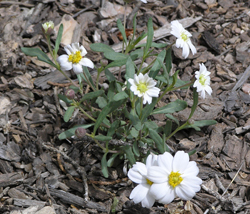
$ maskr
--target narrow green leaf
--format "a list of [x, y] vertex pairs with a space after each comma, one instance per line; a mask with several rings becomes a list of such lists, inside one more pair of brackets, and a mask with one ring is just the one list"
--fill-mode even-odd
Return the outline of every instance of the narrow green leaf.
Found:
[[105, 67], [106, 69], [112, 67], [119, 67], [125, 65], [127, 61], [127, 57], [126, 59], [114, 61], [110, 63]]
[[[153, 78], [154, 79], [156, 77], [160, 70], [162, 66], [163, 61], [164, 61], [166, 55], [166, 51], [164, 50], [159, 53], [155, 62], [150, 70], [149, 76]], [[162, 63], [160, 63], [161, 61]]]
[[98, 128], [103, 121], [109, 113], [113, 112], [114, 110], [118, 108], [125, 102], [128, 97], [128, 95], [124, 92], [120, 92], [114, 96], [113, 100], [109, 102], [107, 106], [103, 108], [102, 112], [99, 115], [96, 121], [93, 132], [95, 134]]
[[58, 98], [63, 101], [67, 104], [71, 104], [73, 101], [68, 99], [64, 94], [58, 94]]
[[[87, 77], [89, 81], [92, 85], [95, 89], [95, 85], [91, 76], [87, 67], [86, 66], [82, 66], [83, 70], [83, 71]], [[84, 77], [83, 73], [80, 73], [82, 78], [86, 81], [85, 76]]]
[[57, 56], [57, 53], [59, 49], [59, 46], [61, 42], [63, 31], [63, 24], [61, 24], [59, 28], [56, 40], [54, 52], [54, 55]]
[[38, 60], [45, 62], [56, 68], [58, 67], [49, 59], [49, 58], [43, 51], [38, 48], [31, 48], [21, 47], [22, 52], [29, 56], [36, 57], [37, 57]]
[[168, 104], [167, 105], [160, 108], [154, 110], [151, 114], [151, 115], [156, 114], [168, 114], [176, 112], [183, 110], [187, 107], [187, 102], [182, 100], [177, 99], [176, 101], [175, 99], [175, 101]]
[[162, 142], [162, 138], [160, 136], [155, 130], [151, 129], [149, 129], [149, 135], [154, 142], [155, 142], [156, 146], [160, 152], [160, 153], [164, 153], [165, 152], [164, 145]]
[[189, 152], [188, 153], [189, 157], [190, 156], [196, 153], [196, 149], [193, 150]]
[[86, 94], [81, 98], [80, 102], [82, 102], [86, 100], [89, 100], [99, 97], [104, 94], [104, 91], [102, 90], [97, 90], [99, 91], [90, 92]]
[[189, 125], [185, 126], [185, 128], [188, 128], [201, 127], [213, 125], [217, 123], [215, 120], [203, 120], [199, 121], [196, 121]]
[[77, 125], [70, 129], [59, 134], [58, 138], [60, 139], [58, 140], [62, 140], [68, 138], [69, 138], [74, 135], [75, 135], [75, 130], [80, 127], [86, 129], [94, 125], [95, 124], [84, 124], [82, 125]]
[[165, 59], [167, 71], [168, 75], [169, 74], [172, 68], [172, 48], [171, 47], [167, 49], [166, 56], [166, 61]]
[[166, 124], [164, 128], [164, 132], [166, 136], [169, 136], [172, 132], [172, 121], [171, 120], [167, 120]]
[[136, 161], [133, 153], [132, 150], [131, 146], [127, 145], [125, 146], [123, 146], [122, 149], [123, 149], [125, 153], [127, 158], [129, 161], [131, 165], [135, 164]]
[[158, 128], [158, 126], [155, 122], [151, 121], [147, 121], [143, 124], [149, 129], [154, 129], [154, 130]]
[[103, 109], [107, 104], [107, 102], [105, 98], [103, 97], [98, 97], [96, 101], [97, 105], [98, 103], [99, 108]]
[[139, 132], [140, 131], [136, 130], [133, 126], [130, 132], [130, 133], [132, 137], [137, 138], [139, 134]]
[[169, 114], [165, 114], [166, 117], [172, 120], [179, 126], [179, 122], [178, 119], [173, 116], [174, 115]]
[[147, 26], [148, 31], [147, 34], [147, 40], [145, 49], [144, 53], [144, 57], [147, 55], [152, 43], [153, 39], [153, 35], [154, 33], [153, 28], [153, 24], [152, 17], [150, 17], [148, 21]]
[[121, 33], [123, 37], [123, 39], [125, 43], [126, 45], [127, 43], [127, 39], [125, 31], [125, 27], [127, 26], [123, 26], [123, 25], [120, 19], [118, 19], [117, 22], [117, 26]]
[[116, 121], [112, 123], [110, 128], [108, 130], [107, 136], [108, 136], [112, 137], [115, 133], [118, 128], [120, 127], [121, 121], [120, 120], [116, 120]]
[[128, 57], [129, 56], [122, 53], [111, 51], [107, 51], [109, 52], [105, 52], [104, 55], [107, 59], [115, 61], [126, 60], [127, 60]]
[[198, 103], [198, 93], [195, 87], [193, 90], [193, 106], [191, 108], [191, 112], [189, 116], [188, 120], [192, 117], [197, 107]]
[[103, 53], [107, 52], [112, 51], [114, 52], [114, 50], [108, 45], [101, 43], [92, 43], [94, 44], [90, 44], [91, 51], [92, 50], [98, 52], [105, 52]]
[[105, 69], [105, 74], [109, 82], [114, 81], [116, 80], [115, 76], [107, 69]]
[[102, 158], [101, 161], [101, 167], [102, 169], [101, 170], [105, 178], [108, 178], [108, 173], [107, 162], [106, 157], [108, 153], [105, 153]]
[[143, 108], [142, 113], [141, 122], [144, 123], [147, 118], [152, 112], [157, 102], [157, 98], [153, 98], [152, 101], [152, 103], [148, 105], [147, 105]]
[[127, 115], [128, 119], [132, 122], [131, 123], [135, 128], [136, 129], [139, 131], [142, 129], [142, 125], [140, 120], [134, 109], [131, 109], [131, 112]]
[[126, 70], [125, 77], [127, 81], [128, 87], [131, 85], [129, 85], [130, 83], [128, 81], [129, 78], [132, 78], [133, 80], [135, 72], [135, 68], [134, 63], [130, 57], [128, 57], [126, 64]]
[[[154, 48], [160, 48], [160, 49], [165, 47], [171, 43], [158, 43], [152, 42], [151, 47]], [[145, 47], [146, 45], [146, 43], [142, 43], [144, 44], [141, 44], [135, 47], [137, 48], [141, 47]]]
[[74, 111], [75, 107], [76, 106], [72, 106], [68, 107], [68, 108], [65, 113], [64, 117], [64, 121], [67, 122], [68, 122], [72, 115]]
[[108, 167], [112, 167], [116, 158], [119, 154], [120, 153], [114, 153], [116, 154], [112, 154], [112, 156], [108, 159], [107, 164]]
[[132, 147], [134, 154], [138, 157], [140, 157], [140, 151], [139, 150], [137, 141], [136, 140], [133, 144], [133, 149]]
[[136, 34], [136, 30], [137, 26], [135, 25], [137, 25], [137, 21], [136, 16], [137, 18], [137, 14], [136, 12], [133, 18], [133, 36], [131, 40], [133, 41], [134, 39]]
[[93, 139], [100, 141], [109, 141], [113, 138], [111, 136], [97, 135], [93, 137], [95, 138]]

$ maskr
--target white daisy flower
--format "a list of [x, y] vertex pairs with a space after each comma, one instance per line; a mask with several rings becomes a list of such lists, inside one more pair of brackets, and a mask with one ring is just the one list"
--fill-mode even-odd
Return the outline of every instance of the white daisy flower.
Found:
[[43, 24], [42, 25], [44, 31], [46, 34], [49, 29], [53, 30], [54, 29], [54, 25], [53, 21], [48, 21], [50, 22], [47, 22]]
[[148, 104], [151, 104], [152, 100], [152, 97], [158, 97], [159, 95], [160, 89], [156, 87], [153, 86], [155, 86], [157, 82], [152, 79], [152, 78], [148, 76], [148, 74], [143, 75], [141, 72], [138, 76], [135, 73], [134, 78], [135, 79], [128, 79], [128, 80], [131, 85], [130, 89], [135, 95], [139, 97], [143, 97], [143, 104], [146, 104], [148, 101]]
[[193, 55], [197, 52], [196, 49], [192, 43], [190, 39], [190, 38], [192, 35], [186, 30], [183, 27], [177, 20], [171, 22], [171, 31], [170, 33], [176, 37], [177, 37], [176, 43], [176, 47], [179, 48], [183, 48], [182, 55], [185, 58], [187, 58], [189, 54], [189, 48], [190, 48], [193, 54]]
[[148, 171], [148, 178], [153, 184], [151, 185], [150, 192], [157, 201], [158, 199], [160, 203], [167, 204], [171, 203], [177, 196], [184, 200], [189, 200], [194, 197], [196, 192], [200, 191], [200, 185], [202, 184], [202, 180], [196, 176], [200, 172], [194, 161], [189, 162], [189, 155], [183, 151], [178, 151], [173, 158], [173, 156], [170, 153], [166, 152], [163, 154], [158, 156], [158, 166], [152, 166]]
[[194, 83], [193, 87], [195, 87], [197, 88], [197, 92], [201, 92], [201, 96], [202, 96], [204, 100], [205, 96], [205, 92], [207, 92], [210, 96], [212, 92], [212, 88], [210, 86], [210, 72], [208, 71], [207, 70], [204, 64], [202, 63], [203, 64], [199, 64], [200, 68], [200, 70], [195, 72], [196, 81]]
[[79, 43], [73, 43], [72, 45], [68, 45], [64, 47], [65, 50], [67, 54], [62, 55], [57, 58], [58, 63], [59, 63], [62, 70], [65, 71], [69, 70], [73, 68], [73, 71], [77, 74], [82, 73], [83, 71], [82, 66], [91, 67], [89, 68], [94, 68], [94, 66], [93, 62], [89, 59], [85, 57], [84, 57], [87, 53], [86, 49], [82, 46], [79, 46]]
[[157, 164], [157, 155], [149, 155], [146, 161], [146, 165], [140, 162], [136, 162], [133, 166], [128, 172], [128, 175], [129, 179], [138, 184], [132, 191], [130, 195], [130, 199], [131, 199], [136, 203], [140, 203], [141, 201], [142, 207], [146, 207], [148, 208], [152, 207], [155, 201], [155, 199], [149, 192], [150, 188], [153, 183], [147, 177], [147, 175], [149, 167], [158, 165]]

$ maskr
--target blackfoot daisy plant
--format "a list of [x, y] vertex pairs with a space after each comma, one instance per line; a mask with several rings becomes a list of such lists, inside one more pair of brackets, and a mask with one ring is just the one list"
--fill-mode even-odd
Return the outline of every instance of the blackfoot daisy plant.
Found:
[[[200, 70], [195, 73], [196, 81], [193, 77], [190, 81], [183, 81], [178, 78], [178, 70], [171, 76], [172, 64], [172, 46], [167, 44], [157, 44], [153, 42], [153, 22], [151, 17], [147, 22], [147, 32], [136, 36], [136, 15], [133, 20], [133, 34], [127, 42], [125, 27], [120, 20], [116, 21], [123, 38], [123, 49], [121, 53], [115, 52], [110, 46], [99, 43], [89, 45], [92, 51], [101, 52], [107, 63], [101, 63], [97, 66], [89, 59], [85, 57], [87, 53], [86, 49], [78, 43], [69, 44], [64, 47], [66, 53], [58, 57], [58, 52], [63, 33], [63, 24], [60, 25], [54, 46], [51, 45], [50, 32], [54, 26], [53, 22], [48, 22], [42, 25], [43, 31], [52, 60], [40, 48], [21, 48], [24, 53], [45, 62], [59, 70], [71, 83], [64, 94], [58, 94], [60, 102], [64, 104], [65, 113], [63, 118], [66, 123], [73, 122], [72, 118], [77, 112], [79, 117], [84, 116], [86, 123], [76, 125], [58, 135], [59, 140], [70, 139], [76, 135], [79, 140], [86, 136], [91, 138], [100, 148], [103, 155], [101, 161], [102, 172], [105, 178], [109, 176], [108, 167], [112, 166], [116, 160], [124, 160], [131, 168], [128, 173], [128, 177], [134, 182], [138, 184], [131, 193], [130, 198], [136, 203], [141, 203], [143, 207], [151, 208], [156, 201], [166, 204], [171, 203], [176, 196], [184, 200], [190, 200], [200, 189], [201, 179], [197, 177], [199, 170], [195, 162], [189, 160], [188, 154], [178, 150], [174, 157], [169, 152], [167, 141], [180, 130], [190, 128], [197, 130], [204, 126], [215, 124], [214, 120], [190, 121], [198, 105], [198, 93], [201, 92], [201, 96], [205, 99], [205, 92], [211, 94], [212, 90], [210, 86], [210, 74], [204, 64], [200, 64]], [[172, 114], [188, 108], [187, 102], [180, 99], [159, 106], [163, 97], [168, 99], [168, 92], [186, 89], [190, 86], [193, 91], [193, 103], [187, 121], [181, 125], [178, 120]], [[171, 33], [177, 37], [176, 46], [183, 49], [182, 54], [185, 59], [191, 51], [195, 55], [196, 49], [189, 39], [192, 35], [177, 21], [172, 21], [171, 26]], [[152, 119], [155, 114], [166, 114], [165, 124], [160, 126]], [[64, 73], [72, 69], [77, 74], [78, 85]], [[125, 72], [122, 77], [120, 68], [118, 78], [109, 68], [125, 66]], [[92, 78], [88, 69], [96, 67], [96, 78]], [[149, 58], [150, 63], [145, 68], [142, 64]], [[99, 82], [100, 75], [105, 82]], [[146, 159], [146, 164], [140, 162]], [[137, 66], [136, 61], [142, 62]], [[177, 126], [172, 126], [173, 121]], [[146, 37], [146, 43], [142, 43]], [[146, 4], [146, 0], [141, 0]], [[157, 51], [153, 50], [157, 47]]]

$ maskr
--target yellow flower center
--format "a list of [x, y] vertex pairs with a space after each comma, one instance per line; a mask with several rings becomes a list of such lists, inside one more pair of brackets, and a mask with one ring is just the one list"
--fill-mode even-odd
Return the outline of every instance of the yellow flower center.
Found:
[[148, 185], [149, 184], [150, 186], [154, 183], [148, 179], [146, 179]]
[[188, 39], [188, 37], [183, 31], [181, 34], [181, 37], [186, 43]]
[[205, 74], [201, 74], [199, 78], [199, 83], [200, 81], [201, 85], [205, 86], [206, 79], [204, 75]]
[[73, 63], [80, 63], [78, 62], [82, 59], [81, 52], [79, 51], [77, 51], [73, 54], [69, 55], [68, 61], [72, 62]]
[[138, 89], [141, 93], [145, 93], [148, 89], [146, 84], [144, 83], [139, 83], [137, 86], [137, 91]]
[[178, 185], [183, 181], [183, 178], [182, 178], [180, 173], [178, 172], [171, 172], [169, 176], [169, 181], [168, 181], [170, 185], [174, 188]]

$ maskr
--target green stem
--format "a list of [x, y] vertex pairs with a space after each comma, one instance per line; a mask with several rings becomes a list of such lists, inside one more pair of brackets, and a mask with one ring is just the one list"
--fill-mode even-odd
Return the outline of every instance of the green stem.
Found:
[[93, 121], [96, 122], [96, 119], [95, 119], [91, 116], [85, 111], [84, 110], [81, 106], [77, 105], [77, 106], [83, 114]]
[[143, 97], [139, 98], [141, 99], [140, 106], [140, 118], [139, 116], [140, 120], [142, 116], [143, 102]]
[[179, 127], [174, 131], [167, 137], [166, 136], [166, 140], [165, 141], [169, 139], [176, 133], [181, 130], [187, 125], [190, 123], [188, 121], [186, 122], [181, 126]]
[[83, 70], [83, 74], [87, 82], [94, 92], [95, 90], [96, 92], [96, 90], [90, 82], [86, 75], [84, 71]]

